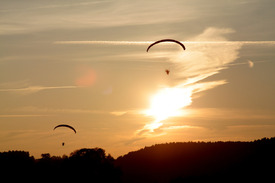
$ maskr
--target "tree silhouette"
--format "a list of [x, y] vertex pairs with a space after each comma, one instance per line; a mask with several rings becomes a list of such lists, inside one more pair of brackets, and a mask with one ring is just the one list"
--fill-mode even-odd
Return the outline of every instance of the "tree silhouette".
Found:
[[248, 182], [248, 181], [267, 182], [273, 180], [275, 159], [275, 137], [271, 138], [265, 138], [251, 142], [194, 142], [172, 143], [160, 144], [145, 148], [132, 152], [120, 157], [115, 160], [111, 155], [107, 155], [103, 149], [99, 148], [85, 148], [74, 151], [68, 156], [52, 156], [48, 153], [42, 153], [40, 159], [34, 159], [28, 152], [22, 151], [16, 151], [0, 152], [0, 171], [2, 180], [13, 182], [25, 181], [32, 182], [63, 182], [67, 181], [86, 182], [157, 182], [161, 183], [172, 182], [176, 183], [181, 182]]
[[107, 157], [104, 150], [100, 148], [89, 149], [85, 148], [86, 149], [82, 149], [74, 151], [69, 157], [65, 155], [61, 157], [57, 156], [52, 156], [48, 153], [41, 154], [41, 158], [36, 160], [32, 157], [30, 157], [28, 152], [22, 151], [14, 151], [4, 152], [0, 153], [1, 177], [10, 182], [24, 181], [33, 182], [43, 182], [62, 181], [60, 182], [68, 181], [111, 182], [119, 182], [121, 174], [119, 169], [114, 167], [114, 158], [109, 155]]
[[18, 180], [23, 179], [27, 179], [30, 175], [35, 163], [34, 157], [30, 156], [29, 152], [21, 151], [7, 151], [9, 152], [4, 152], [0, 153], [0, 168], [1, 176], [2, 180], [7, 180], [10, 182], [15, 182]]
[[275, 138], [265, 138], [252, 142], [193, 142], [160, 144], [144, 148], [135, 152], [131, 152], [124, 156], [120, 157], [116, 160], [116, 165], [121, 167], [123, 174], [123, 181], [126, 182], [205, 182], [241, 182], [254, 181], [265, 182], [273, 179], [275, 158]]
[[114, 160], [109, 154], [107, 157], [104, 150], [100, 148], [88, 149], [85, 148], [72, 152], [69, 158], [70, 171], [73, 173], [76, 173], [85, 179], [84, 177], [88, 178], [87, 177], [87, 175], [93, 179], [95, 182], [95, 180], [100, 181], [117, 181], [119, 177], [117, 174], [120, 171], [114, 167]]

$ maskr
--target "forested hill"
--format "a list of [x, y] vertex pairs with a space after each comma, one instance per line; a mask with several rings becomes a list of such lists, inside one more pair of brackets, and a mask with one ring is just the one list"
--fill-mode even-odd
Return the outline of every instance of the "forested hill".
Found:
[[207, 181], [214, 182], [237, 182], [258, 181], [262, 182], [274, 180], [275, 164], [275, 138], [263, 138], [263, 139], [250, 142], [197, 142], [175, 143], [158, 144], [150, 147], [146, 147], [137, 151], [128, 153], [128, 154], [118, 158], [115, 163], [122, 169], [124, 182], [203, 182]]
[[265, 138], [251, 142], [197, 142], [175, 143], [159, 144], [136, 151], [115, 159], [111, 155], [107, 155], [103, 149], [99, 148], [85, 148], [73, 151], [69, 156], [52, 156], [48, 153], [42, 154], [40, 159], [36, 159], [25, 151], [16, 151], [0, 152], [0, 174], [3, 180], [10, 182], [21, 182], [25, 181], [30, 182], [92, 182], [115, 182], [132, 183], [139, 182], [143, 183], [190, 182], [243, 182], [274, 182], [275, 162], [275, 137], [269, 139]]

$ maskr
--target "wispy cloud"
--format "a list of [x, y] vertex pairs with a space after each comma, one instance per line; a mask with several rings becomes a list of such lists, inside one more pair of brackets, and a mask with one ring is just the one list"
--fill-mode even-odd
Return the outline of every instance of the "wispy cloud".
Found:
[[[143, 128], [137, 130], [135, 134], [137, 136], [141, 136], [146, 137], [156, 135], [161, 135], [171, 127], [166, 126], [163, 120], [167, 120], [169, 117], [178, 116], [182, 116], [187, 115], [181, 112], [184, 108], [191, 105], [195, 94], [208, 90], [227, 83], [227, 80], [218, 80], [203, 82], [203, 80], [218, 73], [222, 70], [228, 68], [228, 65], [234, 62], [238, 57], [239, 50], [243, 44], [242, 42], [231, 42], [226, 39], [224, 35], [234, 32], [232, 29], [228, 29], [208, 28], [201, 34], [193, 38], [195, 44], [191, 44], [187, 46], [186, 51], [181, 51], [172, 54], [166, 53], [167, 61], [175, 65], [174, 76], [178, 79], [174, 86], [166, 86], [160, 89], [160, 91], [156, 94], [151, 102], [151, 105], [145, 114], [155, 119], [153, 122], [145, 124]], [[207, 44], [196, 44], [202, 42]], [[158, 99], [154, 100], [155, 96]], [[213, 43], [215, 44], [208, 44]]]
[[0, 136], [0, 141], [4, 142], [6, 141], [10, 141], [16, 139], [21, 139], [27, 137], [25, 136], [30, 136], [30, 134], [37, 133], [39, 132], [32, 130], [11, 130], [9, 131], [1, 131]]
[[271, 110], [250, 110], [242, 109], [222, 108], [195, 108], [193, 109], [186, 109], [188, 113], [187, 119], [188, 118], [202, 118], [206, 120], [212, 120], [216, 119], [221, 120], [227, 120], [231, 119], [238, 120], [257, 120], [261, 121], [258, 123], [263, 123], [263, 120], [271, 120], [271, 121], [275, 120], [275, 115], [273, 111]]
[[153, 41], [96, 41], [90, 40], [92, 41], [56, 41], [52, 43], [55, 44], [85, 44], [83, 45], [87, 44], [90, 45], [88, 44], [97, 45], [143, 45], [153, 43]]
[[169, 126], [163, 129], [168, 130], [175, 130], [182, 129], [197, 128], [201, 128], [197, 126], [183, 125], [179, 125], [181, 126]]
[[42, 115], [46, 115], [60, 113], [66, 113], [83, 114], [100, 114], [105, 113], [105, 114], [109, 113], [108, 111], [96, 110], [83, 109], [73, 108], [44, 108], [32, 106], [24, 106], [26, 107], [17, 108], [12, 111], [16, 112], [33, 113], [38, 113]]
[[34, 114], [0, 114], [0, 118], [15, 118], [30, 117], [36, 117], [47, 116], [49, 115]]
[[256, 61], [248, 60], [245, 62], [235, 63], [229, 64], [229, 66], [233, 66], [246, 65], [250, 68], [252, 68], [256, 65], [255, 64], [261, 63], [265, 63], [269, 61]]
[[[154, 42], [155, 41], [102, 41], [96, 41], [92, 40], [88, 41], [54, 41], [53, 44], [70, 44], [93, 45], [148, 45]], [[207, 44], [212, 44], [231, 45], [271, 45], [275, 45], [275, 41], [180, 41], [184, 44], [191, 45], [196, 44], [194, 45]], [[170, 43], [163, 43], [166, 44], [172, 44]]]
[[136, 2], [124, 1], [99, 1], [70, 3], [63, 1], [60, 3], [39, 2], [25, 3], [18, 2], [19, 5], [12, 3], [6, 2], [3, 7], [8, 7], [0, 10], [5, 20], [6, 21], [0, 21], [0, 34], [8, 34], [27, 33], [44, 30], [51, 30], [73, 28], [81, 29], [86, 28], [100, 28], [124, 26], [153, 24], [162, 23], [181, 22], [188, 19], [193, 18], [193, 10], [186, 9], [184, 12], [180, 6], [178, 5], [183, 4], [179, 1], [172, 3], [169, 1], [158, 2], [141, 0]]
[[36, 4], [35, 2], [33, 6], [26, 7], [10, 8], [9, 8], [3, 9], [5, 8], [0, 9], [0, 12], [12, 12], [17, 11], [15, 12], [22, 11], [38, 10], [45, 9], [51, 9], [64, 8], [77, 7], [81, 6], [94, 5], [102, 3], [111, 2], [109, 1], [103, 0], [101, 1], [84, 2], [70, 3], [65, 3], [63, 2], [59, 4], [54, 4], [42, 5], [38, 5], [40, 4], [34, 5]]
[[12, 88], [0, 89], [0, 92], [17, 92], [25, 94], [29, 94], [37, 92], [44, 90], [62, 89], [68, 89], [79, 88], [79, 86], [28, 86], [30, 87], [18, 88]]
[[10, 110], [6, 111], [3, 110], [1, 115], [0, 113], [0, 118], [24, 118], [37, 117], [54, 116], [60, 114], [102, 114], [113, 115], [118, 115], [116, 114], [117, 113], [113, 114], [113, 112], [101, 110], [82, 109], [78, 108], [52, 108], [32, 106], [23, 106], [25, 107], [14, 108]]

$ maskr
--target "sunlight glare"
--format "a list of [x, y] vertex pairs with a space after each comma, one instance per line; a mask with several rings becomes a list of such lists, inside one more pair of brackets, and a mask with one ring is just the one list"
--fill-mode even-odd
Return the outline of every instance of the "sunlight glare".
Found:
[[182, 113], [181, 109], [191, 104], [192, 100], [191, 97], [192, 93], [192, 89], [188, 88], [181, 88], [176, 87], [172, 88], [165, 88], [161, 90], [155, 95], [151, 98], [151, 105], [149, 109], [145, 111], [145, 115], [151, 116], [155, 118], [155, 121], [151, 127], [152, 128], [154, 129], [162, 125], [162, 123], [159, 124], [159, 122], [173, 116], [180, 116]]

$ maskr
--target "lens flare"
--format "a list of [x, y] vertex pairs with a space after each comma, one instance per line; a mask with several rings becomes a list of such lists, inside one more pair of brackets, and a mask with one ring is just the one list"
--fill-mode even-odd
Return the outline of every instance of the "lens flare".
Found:
[[81, 74], [80, 73], [80, 77], [78, 77], [75, 81], [76, 85], [82, 87], [86, 87], [91, 86], [95, 83], [96, 79], [96, 74], [94, 70], [90, 68], [82, 68], [78, 70]]

